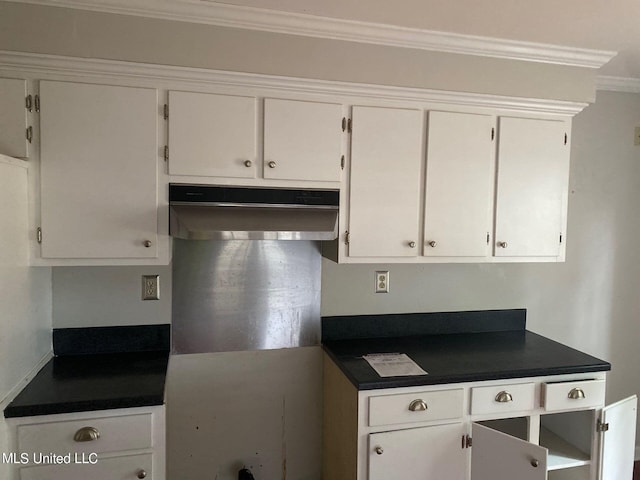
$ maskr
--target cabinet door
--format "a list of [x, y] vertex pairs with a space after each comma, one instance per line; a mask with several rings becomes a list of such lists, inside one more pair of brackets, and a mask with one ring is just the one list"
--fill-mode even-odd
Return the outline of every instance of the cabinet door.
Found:
[[211, 176], [243, 178], [253, 178], [256, 174], [256, 98], [250, 97], [169, 91], [169, 175]]
[[608, 430], [603, 433], [600, 466], [598, 480], [632, 480], [633, 476], [637, 407], [637, 399], [635, 395], [626, 399], [606, 407], [602, 411], [601, 422], [608, 425]]
[[152, 89], [42, 81], [40, 85], [41, 106], [41, 200], [42, 258], [152, 258], [157, 256], [157, 164], [158, 160], [157, 137], [157, 91]]
[[0, 153], [9, 156], [23, 158], [28, 157], [29, 152], [28, 150], [29, 144], [26, 133], [28, 128], [27, 121], [27, 113], [25, 101], [27, 93], [26, 90], [26, 81], [19, 79], [0, 79]]
[[272, 179], [321, 181], [339, 181], [341, 174], [342, 105], [337, 104], [319, 103], [273, 99], [265, 99], [264, 128], [264, 177]]
[[427, 256], [449, 256], [482, 257], [487, 256], [489, 233], [492, 228], [492, 202], [493, 176], [495, 156], [492, 130], [495, 126], [494, 116], [443, 112], [429, 112], [426, 175], [425, 223], [424, 232], [425, 243], [423, 254]]
[[[78, 454], [77, 457], [71, 453], [71, 464], [33, 466], [20, 469], [20, 480], [82, 480], [86, 479], [97, 480], [121, 480], [143, 478], [150, 480], [161, 478], [161, 474], [154, 475], [152, 468], [152, 453], [97, 459], [93, 456]], [[45, 456], [49, 452], [42, 452]], [[38, 458], [39, 452], [34, 455]]]
[[463, 434], [462, 424], [452, 424], [378, 433], [369, 435], [369, 471], [368, 480], [388, 480], [397, 478], [416, 479], [432, 479], [463, 480], [466, 473], [466, 451], [460, 447]]
[[419, 227], [420, 184], [423, 138], [422, 134], [423, 114], [420, 110], [397, 109], [370, 107], [353, 107], [353, 127], [351, 145], [351, 159], [349, 205], [349, 256], [360, 257], [412, 257], [418, 254], [417, 246]]
[[568, 132], [567, 123], [560, 121], [502, 117], [499, 122], [498, 170], [497, 177], [495, 255], [500, 257], [523, 256], [554, 257], [560, 254], [560, 237], [563, 232], [563, 223], [568, 186], [569, 148], [565, 141], [565, 136]]
[[536, 480], [545, 480], [547, 476], [547, 449], [481, 425], [474, 423], [472, 427], [472, 441], [471, 480], [494, 480], [501, 479]]

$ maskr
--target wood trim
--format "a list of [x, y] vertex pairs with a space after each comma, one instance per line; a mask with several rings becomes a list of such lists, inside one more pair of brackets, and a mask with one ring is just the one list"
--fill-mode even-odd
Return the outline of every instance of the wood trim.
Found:
[[8, 51], [0, 51], [0, 75], [31, 76], [35, 79], [46, 78], [64, 79], [74, 77], [93, 78], [103, 83], [113, 79], [133, 79], [160, 82], [180, 82], [198, 86], [225, 86], [259, 88], [272, 94], [286, 92], [327, 95], [333, 97], [338, 95], [412, 102], [424, 102], [432, 104], [457, 105], [531, 113], [539, 113], [572, 116], [583, 110], [589, 103], [558, 100], [542, 99], [459, 92], [323, 80], [226, 71], [96, 59], [89, 59], [64, 56]]
[[532, 61], [590, 68], [600, 68], [615, 56], [618, 52], [569, 47], [488, 37], [433, 31], [383, 24], [342, 19], [221, 3], [210, 1], [174, 0], [9, 0], [14, 2], [70, 8], [214, 25], [279, 33], [383, 45], [525, 61]]

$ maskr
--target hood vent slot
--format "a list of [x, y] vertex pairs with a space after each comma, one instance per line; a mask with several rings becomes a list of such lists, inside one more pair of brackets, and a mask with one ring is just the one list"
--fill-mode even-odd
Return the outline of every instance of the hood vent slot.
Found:
[[176, 238], [196, 240], [332, 240], [337, 238], [339, 195], [339, 190], [286, 189], [268, 188], [207, 186], [200, 185], [170, 184], [170, 234]]

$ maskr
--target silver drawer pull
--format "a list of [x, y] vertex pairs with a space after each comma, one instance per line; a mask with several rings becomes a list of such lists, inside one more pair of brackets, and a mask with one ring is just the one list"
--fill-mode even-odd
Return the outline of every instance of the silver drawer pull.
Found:
[[139, 479], [143, 479], [147, 477], [147, 472], [144, 470], [139, 470], [137, 473], [137, 478]]
[[380, 446], [376, 446], [374, 449], [375, 453], [378, 455], [382, 455], [384, 451], [382, 447]]
[[539, 461], [537, 459], [533, 459], [532, 461], [531, 459], [531, 463], [530, 461], [532, 467], [537, 468], [539, 465]]
[[501, 403], [505, 403], [512, 402], [513, 398], [511, 394], [505, 391], [500, 391], [495, 398], [495, 401]]
[[568, 398], [571, 399], [582, 399], [586, 398], [584, 391], [580, 388], [573, 388], [568, 394]]
[[74, 441], [78, 442], [82, 442], [93, 441], [100, 439], [100, 433], [96, 428], [92, 427], [83, 427], [76, 432], [74, 436]]
[[409, 406], [408, 409], [413, 412], [420, 411], [426, 411], [428, 407], [426, 403], [421, 399], [417, 399], [417, 400], [412, 401]]

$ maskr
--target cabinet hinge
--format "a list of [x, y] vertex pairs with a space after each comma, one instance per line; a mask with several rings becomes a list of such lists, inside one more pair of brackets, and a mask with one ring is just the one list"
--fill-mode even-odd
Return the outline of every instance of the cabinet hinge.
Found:
[[463, 449], [472, 447], [472, 438], [468, 435], [464, 435], [462, 436], [461, 447]]
[[27, 96], [25, 100], [25, 105], [28, 112], [32, 112], [33, 106], [33, 99], [32, 95], [27, 95]]
[[607, 432], [609, 429], [609, 423], [602, 423], [601, 420], [598, 420], [597, 422], [597, 426], [596, 431], [599, 432]]
[[167, 161], [169, 160], [169, 149], [168, 145], [165, 145], [164, 148], [164, 160]]
[[40, 99], [39, 95], [35, 95], [34, 100], [34, 104], [35, 112], [40, 112]]
[[34, 127], [30, 126], [26, 129], [26, 137], [27, 141], [31, 144], [32, 143], [33, 135], [33, 128]]
[[490, 240], [490, 236], [489, 232], [487, 232], [486, 237], [486, 244], [489, 245]]
[[349, 245], [350, 241], [350, 234], [347, 230], [345, 233], [345, 244], [348, 245]]
[[495, 137], [495, 127], [492, 127], [491, 132], [491, 140], [493, 141]]
[[347, 129], [348, 133], [351, 133], [352, 131], [352, 119], [348, 119], [347, 124]]
[[341, 170], [344, 170], [345, 164], [345, 157], [343, 154], [341, 157]]
[[566, 132], [564, 135], [564, 145], [567, 145], [568, 141], [568, 135]]
[[169, 106], [168, 104], [164, 104], [163, 111], [163, 118], [166, 120], [168, 120], [169, 116]]
[[37, 242], [40, 244], [42, 244], [42, 231], [41, 227], [38, 227], [36, 232]]

